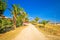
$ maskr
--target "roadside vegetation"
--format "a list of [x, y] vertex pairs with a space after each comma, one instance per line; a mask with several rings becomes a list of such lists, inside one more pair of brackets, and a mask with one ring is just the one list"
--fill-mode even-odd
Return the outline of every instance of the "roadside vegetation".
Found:
[[56, 23], [51, 23], [50, 21], [44, 20], [40, 21], [40, 18], [36, 17], [35, 19], [30, 21], [33, 25], [35, 25], [38, 29], [44, 31], [42, 32], [46, 32], [44, 33], [50, 35], [60, 36], [60, 23], [59, 25]]
[[[3, 39], [3, 37], [7, 38], [7, 35], [10, 35], [10, 36], [8, 36], [9, 37], [11, 38], [12, 35], [11, 34], [16, 34], [16, 32], [19, 33], [17, 32], [19, 29], [18, 29], [19, 28], [21, 29], [21, 26], [23, 28], [22, 26], [25, 26], [23, 25], [24, 22], [28, 22], [31, 23], [36, 26], [36, 27], [39, 31], [42, 31], [43, 33], [47, 35], [59, 36], [60, 37], [60, 25], [58, 25], [54, 23], [50, 23], [50, 21], [42, 20], [41, 22], [39, 17], [35, 17], [35, 19], [34, 20], [29, 21], [28, 15], [22, 7], [20, 7], [20, 5], [17, 4], [13, 4], [11, 5], [12, 6], [12, 8], [9, 8], [7, 7], [7, 3], [4, 0], [2, 1], [2, 0], [0, 0], [0, 3], [1, 5], [0, 5], [0, 35], [1, 37], [0, 37], [1, 40], [5, 40], [5, 39]], [[3, 15], [5, 10], [7, 9], [10, 11], [10, 14], [12, 15], [12, 18], [8, 18], [8, 17], [7, 18]], [[12, 31], [16, 30], [15, 32], [12, 32]], [[9, 39], [6, 39], [6, 40], [9, 40]], [[16, 29], [17, 29], [17, 30]], [[12, 32], [12, 33], [11, 33]], [[13, 38], [13, 37], [12, 37]], [[56, 39], [57, 40], [57, 39]], [[59, 39], [58, 39], [59, 40]]]
[[[40, 21], [41, 18], [36, 17], [33, 21], [32, 19], [31, 22], [34, 26], [35, 25], [36, 28], [40, 31], [46, 35], [47, 38], [48, 36], [49, 40], [60, 40], [60, 23], [51, 23], [50, 21], [44, 20]], [[37, 20], [37, 21], [36, 22], [36, 20]]]
[[[1, 3], [0, 8], [0, 32], [1, 34], [9, 31], [12, 30], [16, 29], [18, 27], [23, 26], [23, 23], [26, 22], [26, 19], [28, 22], [29, 18], [28, 20], [28, 15], [21, 6], [20, 8], [20, 5], [16, 4], [14, 4], [10, 5], [12, 6], [12, 8], [8, 8], [7, 6], [7, 2], [6, 4], [5, 0], [0, 0], [0, 5]], [[13, 18], [8, 18], [7, 16], [7, 18], [3, 15], [5, 10], [8, 9], [9, 10], [12, 17]]]

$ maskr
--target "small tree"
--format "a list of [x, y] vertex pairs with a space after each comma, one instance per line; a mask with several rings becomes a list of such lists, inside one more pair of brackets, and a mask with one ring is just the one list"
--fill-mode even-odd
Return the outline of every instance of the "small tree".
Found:
[[45, 28], [45, 26], [46, 24], [50, 22], [45, 20], [44, 20], [40, 23], [42, 23]]
[[40, 19], [40, 18], [37, 17], [34, 19], [37, 24]]

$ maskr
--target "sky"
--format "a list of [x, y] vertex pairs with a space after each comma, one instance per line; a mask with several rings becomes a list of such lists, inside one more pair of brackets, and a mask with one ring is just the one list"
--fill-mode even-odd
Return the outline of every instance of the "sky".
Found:
[[[40, 17], [38, 18], [45, 20], [49, 20], [53, 22], [60, 22], [60, 0], [8, 0], [7, 5], [8, 3], [8, 8], [11, 8], [11, 4], [18, 4], [26, 11], [29, 16], [30, 19], [31, 17], [31, 19], [36, 17]], [[4, 13], [5, 16], [10, 17], [11, 17], [10, 11], [7, 9], [6, 10]]]

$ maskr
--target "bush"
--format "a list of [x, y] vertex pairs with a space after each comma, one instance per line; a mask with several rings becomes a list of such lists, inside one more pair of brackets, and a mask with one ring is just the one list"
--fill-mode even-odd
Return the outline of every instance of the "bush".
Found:
[[13, 29], [12, 27], [5, 27], [1, 29], [0, 30], [0, 34], [3, 33], [5, 33]]
[[20, 20], [19, 22], [17, 19], [16, 27], [22, 26], [23, 24], [24, 23]]
[[9, 20], [11, 19], [4, 19], [0, 20], [0, 22], [2, 22], [0, 25], [1, 25], [0, 28], [0, 33], [4, 33], [9, 31], [12, 30], [12, 26], [13, 26], [11, 21]]

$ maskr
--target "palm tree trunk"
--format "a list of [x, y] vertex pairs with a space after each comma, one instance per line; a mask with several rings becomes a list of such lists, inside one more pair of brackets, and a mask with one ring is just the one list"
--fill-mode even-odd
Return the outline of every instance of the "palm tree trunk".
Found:
[[14, 15], [13, 18], [13, 28], [16, 29], [16, 15]]

